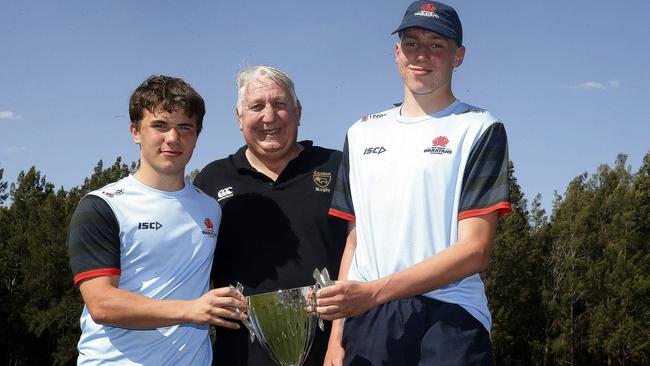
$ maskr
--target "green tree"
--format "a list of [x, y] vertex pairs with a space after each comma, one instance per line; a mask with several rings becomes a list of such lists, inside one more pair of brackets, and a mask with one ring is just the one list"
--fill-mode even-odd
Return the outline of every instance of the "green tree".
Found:
[[589, 179], [586, 173], [574, 179], [570, 184], [563, 198], [556, 202], [550, 230], [553, 245], [549, 262], [552, 284], [546, 297], [552, 318], [551, 346], [556, 362], [572, 364], [647, 364], [650, 334], [647, 327], [649, 314], [646, 303], [650, 293], [647, 218], [649, 214], [647, 208], [648, 192], [644, 190], [644, 165], [635, 177], [625, 165], [627, 157], [621, 154], [617, 157], [614, 169], [602, 164]]
[[50, 354], [52, 350], [52, 343], [45, 337], [35, 337], [30, 328], [30, 321], [25, 313], [25, 305], [34, 294], [27, 290], [25, 283], [32, 276], [37, 276], [42, 273], [50, 274], [40, 270], [35, 273], [25, 271], [31, 260], [30, 255], [32, 249], [41, 244], [41, 234], [38, 229], [42, 204], [53, 194], [53, 186], [45, 180], [33, 166], [27, 173], [21, 172], [18, 177], [17, 184], [12, 184], [10, 191], [12, 205], [6, 212], [4, 225], [6, 232], [6, 238], [2, 252], [3, 266], [2, 276], [3, 288], [3, 311], [7, 321], [7, 326], [2, 329], [2, 338], [7, 355], [3, 355], [8, 364], [16, 365], [31, 364], [48, 364]]
[[541, 300], [541, 287], [538, 279], [542, 270], [542, 248], [537, 247], [531, 239], [531, 230], [527, 208], [527, 203], [514, 175], [514, 168], [511, 162], [509, 166], [510, 190], [510, 200], [512, 207], [512, 212], [501, 218], [498, 224], [492, 255], [492, 261], [484, 276], [488, 298], [493, 320], [492, 338], [495, 360], [498, 364], [507, 365], [517, 364], [526, 365], [534, 364], [540, 360], [537, 354], [541, 352], [532, 347], [543, 341], [544, 315]]
[[625, 166], [627, 155], [618, 155], [614, 169], [602, 167], [594, 178], [597, 188], [596, 193], [598, 205], [594, 214], [598, 218], [599, 226], [598, 236], [602, 253], [593, 267], [593, 276], [598, 281], [589, 281], [600, 285], [593, 291], [589, 308], [591, 318], [589, 329], [589, 350], [605, 362], [622, 365], [650, 363], [650, 331], [647, 326], [650, 322], [650, 312], [647, 306], [647, 300], [650, 296], [650, 261], [649, 212], [650, 192], [648, 188], [648, 154], [637, 174], [633, 176]]
[[539, 298], [540, 304], [537, 310], [540, 322], [537, 325], [536, 331], [540, 332], [532, 342], [530, 346], [533, 351], [531, 357], [534, 361], [530, 363], [545, 365], [553, 364], [552, 353], [550, 349], [550, 341], [553, 337], [552, 328], [552, 319], [547, 301], [549, 291], [552, 286], [552, 280], [551, 273], [548, 269], [549, 260], [552, 246], [551, 230], [551, 224], [545, 210], [541, 206], [541, 202], [542, 198], [541, 194], [537, 194], [534, 198], [531, 204], [530, 218], [531, 234], [530, 239], [532, 243], [532, 247], [536, 248], [536, 254], [534, 260], [534, 266], [536, 267], [537, 275], [535, 279], [538, 290], [536, 294]]
[[0, 257], [2, 266], [0, 270], [2, 303], [0, 315], [7, 319], [7, 326], [0, 330], [0, 341], [2, 345], [2, 361], [12, 365], [27, 365], [46, 364], [63, 365], [74, 364], [77, 355], [76, 346], [79, 336], [79, 318], [83, 303], [77, 290], [72, 284], [73, 279], [68, 264], [66, 239], [68, 223], [80, 198], [88, 192], [124, 177], [136, 169], [135, 162], [128, 166], [119, 159], [105, 170], [101, 161], [97, 165], [92, 176], [86, 179], [82, 187], [75, 187], [67, 194], [62, 188], [57, 191], [33, 166], [27, 173], [21, 172], [15, 185], [11, 186], [11, 208], [0, 208], [0, 230], [7, 233], [1, 237], [2, 250]]
[[10, 241], [10, 231], [11, 221], [9, 209], [1, 205], [8, 197], [6, 191], [7, 187], [7, 183], [2, 180], [3, 169], [0, 169], [0, 318], [4, 319], [4, 326], [0, 328], [0, 362], [9, 365], [13, 365], [21, 362], [21, 340], [20, 338], [23, 334], [21, 327], [22, 322], [16, 311], [19, 305], [14, 296], [17, 290], [17, 277], [15, 269], [15, 262], [17, 258], [15, 254], [15, 249]]
[[586, 354], [585, 337], [587, 319], [584, 314], [586, 294], [583, 279], [590, 264], [589, 250], [594, 239], [594, 228], [591, 203], [593, 199], [593, 195], [587, 184], [587, 174], [584, 173], [573, 180], [569, 185], [563, 199], [556, 199], [551, 226], [552, 248], [548, 261], [551, 281], [547, 295], [547, 304], [552, 320], [551, 325], [550, 348], [557, 363], [566, 363], [571, 365], [589, 363], [582, 357]]

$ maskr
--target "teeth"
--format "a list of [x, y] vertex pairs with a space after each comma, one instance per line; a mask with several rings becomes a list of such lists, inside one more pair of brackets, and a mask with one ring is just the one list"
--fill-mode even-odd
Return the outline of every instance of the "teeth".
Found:
[[278, 133], [280, 129], [278, 128], [275, 129], [265, 130], [262, 132], [267, 135], [273, 135]]

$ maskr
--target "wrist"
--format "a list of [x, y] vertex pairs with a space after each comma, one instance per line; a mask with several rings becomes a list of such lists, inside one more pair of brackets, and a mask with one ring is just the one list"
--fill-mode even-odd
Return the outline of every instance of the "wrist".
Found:
[[368, 283], [371, 287], [372, 299], [374, 303], [373, 307], [383, 304], [391, 300], [389, 293], [389, 285], [391, 276], [388, 276], [372, 281]]
[[197, 301], [196, 299], [192, 300], [181, 300], [176, 304], [172, 304], [172, 308], [177, 310], [172, 313], [176, 321], [180, 324], [198, 323], [198, 319], [194, 318], [194, 313], [192, 310], [194, 306]]

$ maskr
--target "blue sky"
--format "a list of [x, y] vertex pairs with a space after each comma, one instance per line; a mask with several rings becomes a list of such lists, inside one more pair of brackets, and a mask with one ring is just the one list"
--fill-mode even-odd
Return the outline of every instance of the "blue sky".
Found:
[[[109, 165], [120, 155], [128, 162], [137, 160], [139, 152], [128, 134], [128, 99], [132, 90], [151, 74], [166, 74], [186, 78], [206, 100], [207, 112], [202, 133], [188, 171], [225, 156], [244, 143], [234, 117], [235, 91], [234, 76], [243, 64], [269, 64], [287, 71], [294, 79], [304, 110], [298, 139], [310, 139], [323, 146], [341, 149], [346, 129], [362, 115], [381, 111], [402, 100], [403, 89], [394, 62], [395, 36], [391, 36], [410, 1], [175, 1], [0, 1], [0, 168], [5, 168], [4, 181], [15, 182], [18, 172], [36, 166], [54, 185], [69, 188], [81, 184], [100, 159]], [[601, 162], [612, 165], [618, 152], [629, 154], [628, 162], [635, 172], [650, 149], [650, 50], [648, 46], [650, 3], [646, 0], [629, 0], [622, 2], [580, 0], [533, 2], [516, 0], [494, 1], [459, 0], [447, 2], [457, 9], [463, 22], [466, 60], [454, 75], [454, 92], [458, 99], [486, 108], [504, 121], [509, 135], [510, 153], [519, 183], [530, 202], [536, 193], [543, 194], [543, 207], [550, 208], [555, 189], [562, 193], [571, 179], [585, 171], [593, 172]]]

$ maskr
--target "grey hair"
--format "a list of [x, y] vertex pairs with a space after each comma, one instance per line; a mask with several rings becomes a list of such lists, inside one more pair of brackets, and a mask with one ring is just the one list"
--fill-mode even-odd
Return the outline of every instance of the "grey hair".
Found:
[[241, 113], [242, 109], [242, 105], [241, 105], [247, 86], [250, 82], [264, 78], [268, 78], [276, 83], [291, 95], [295, 109], [299, 103], [295, 91], [294, 84], [288, 74], [274, 67], [263, 65], [258, 65], [245, 68], [236, 75], [236, 81], [238, 92], [236, 106], [238, 113]]

